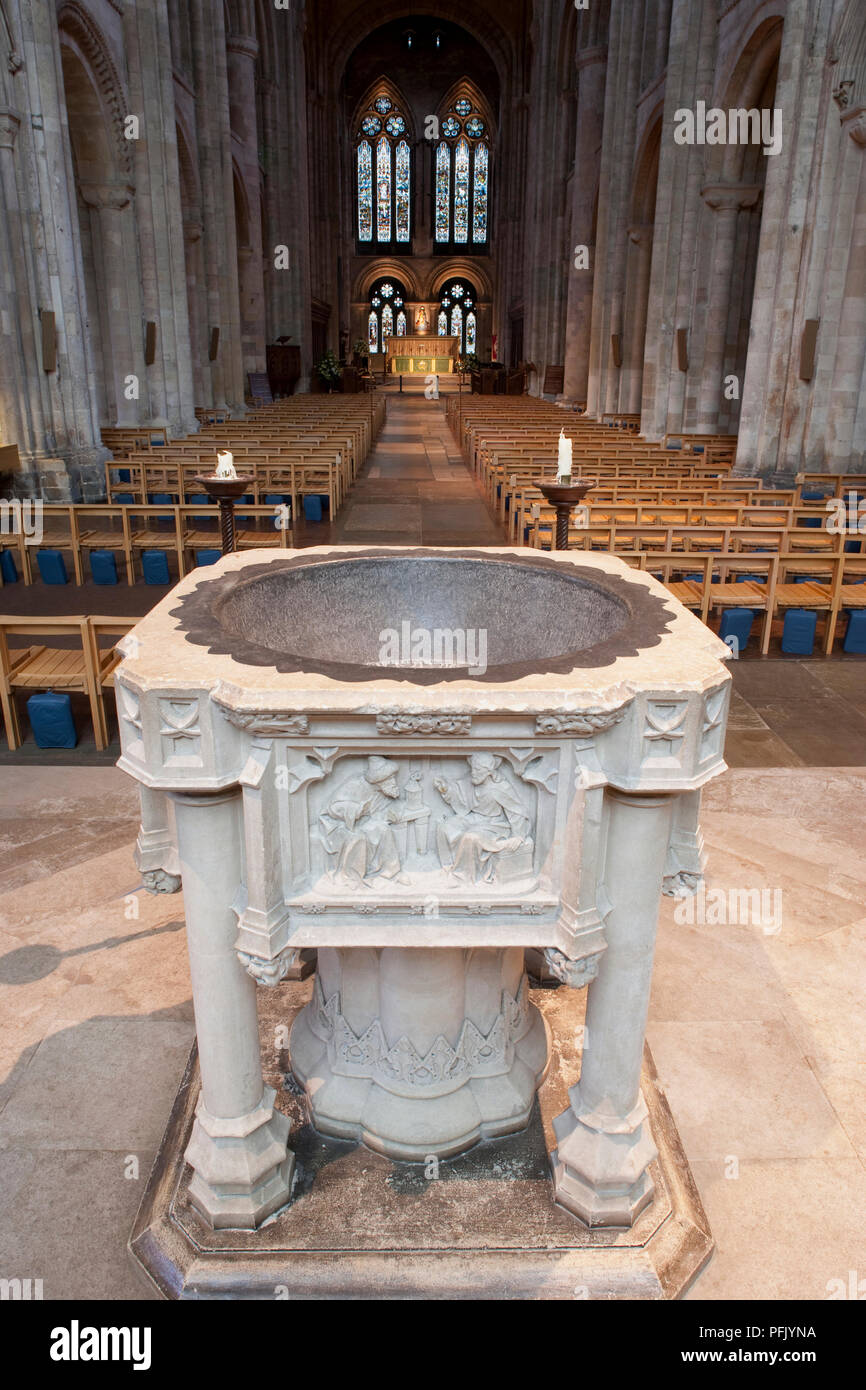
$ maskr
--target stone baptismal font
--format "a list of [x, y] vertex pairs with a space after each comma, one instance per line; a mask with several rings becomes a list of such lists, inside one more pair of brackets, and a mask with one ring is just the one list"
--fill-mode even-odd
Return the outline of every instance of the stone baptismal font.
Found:
[[[188, 576], [124, 638], [116, 680], [123, 767], [143, 788], [138, 863], [151, 889], [183, 887], [197, 1041], [131, 1241], [134, 1258], [168, 1297], [273, 1297], [273, 1287], [374, 1297], [430, 1293], [453, 1257], [449, 1220], [464, 1233], [496, 1203], [505, 1254], [477, 1253], [477, 1285], [502, 1296], [572, 1297], [576, 1282], [598, 1296], [662, 1297], [679, 1293], [710, 1255], [712, 1239], [644, 1042], [660, 893], [693, 890], [702, 875], [699, 789], [721, 771], [729, 692], [728, 649], [650, 576], [607, 554], [344, 547], [236, 554]], [[394, 1249], [422, 1210], [426, 1249]], [[359, 1152], [360, 1198], [338, 1176]], [[385, 1175], [380, 1214], [371, 1184], [377, 1163]], [[418, 1172], [447, 1179], [417, 1188]], [[520, 1181], [503, 1180], [508, 1154]], [[316, 950], [315, 975], [298, 968]], [[534, 1143], [542, 1158], [519, 1167]]]

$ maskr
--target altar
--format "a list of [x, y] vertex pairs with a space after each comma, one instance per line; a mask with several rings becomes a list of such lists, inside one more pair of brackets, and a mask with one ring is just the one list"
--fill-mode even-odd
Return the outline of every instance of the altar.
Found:
[[394, 374], [429, 373], [447, 374], [454, 372], [456, 359], [460, 351], [460, 338], [456, 336], [415, 335], [409, 336], [391, 337], [387, 339], [388, 370]]

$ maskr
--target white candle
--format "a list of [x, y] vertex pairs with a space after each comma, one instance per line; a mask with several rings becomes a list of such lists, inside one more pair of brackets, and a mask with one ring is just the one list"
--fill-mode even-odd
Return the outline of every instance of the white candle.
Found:
[[559, 437], [557, 483], [571, 477], [572, 470], [572, 441], [564, 436], [564, 428]]
[[219, 451], [217, 455], [218, 462], [215, 474], [216, 477], [233, 479], [238, 477], [233, 461], [233, 456], [231, 452], [227, 451]]

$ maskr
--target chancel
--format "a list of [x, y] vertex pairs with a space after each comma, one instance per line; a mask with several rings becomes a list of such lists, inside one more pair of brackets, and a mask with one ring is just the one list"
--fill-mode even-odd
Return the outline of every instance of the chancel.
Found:
[[379, 1298], [824, 1300], [861, 1261], [863, 1021], [866, 555], [866, 10], [861, 0], [416, 0], [224, 0], [0, 0], [0, 696], [6, 861], [0, 874], [0, 985], [7, 994], [0, 1143], [12, 1181], [4, 1297], [213, 1299]]

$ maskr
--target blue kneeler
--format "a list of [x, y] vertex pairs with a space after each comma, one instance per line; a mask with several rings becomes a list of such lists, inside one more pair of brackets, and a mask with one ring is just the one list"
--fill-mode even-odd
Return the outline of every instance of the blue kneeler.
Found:
[[766, 579], [766, 575], [742, 573], [736, 576], [735, 582], [750, 582], [763, 583]]
[[113, 497], [113, 502], [118, 505], [135, 505], [136, 499], [134, 495], [130, 493], [118, 493]]
[[748, 643], [750, 637], [755, 615], [754, 611], [746, 608], [723, 609], [719, 632], [719, 636], [723, 642], [732, 637], [736, 638], [740, 650], [744, 649]]
[[265, 504], [271, 506], [279, 506], [286, 505], [288, 501], [287, 496], [283, 494], [272, 494], [266, 494], [264, 500]]
[[90, 565], [93, 582], [102, 585], [116, 585], [118, 581], [116, 559], [112, 550], [95, 550], [90, 553]]
[[845, 639], [843, 645], [843, 652], [850, 654], [866, 654], [866, 608], [856, 610], [848, 610], [848, 624]]
[[37, 561], [41, 577], [45, 584], [64, 585], [68, 583], [68, 577], [62, 553], [54, 548], [37, 551]]
[[321, 522], [323, 518], [322, 500], [319, 495], [310, 494], [304, 496], [303, 501], [304, 516], [306, 521], [317, 522]]
[[211, 505], [212, 500], [207, 493], [195, 493], [188, 498], [189, 504], [196, 505], [203, 505], [207, 506]]
[[4, 583], [8, 584], [18, 582], [19, 578], [14, 556], [12, 552], [4, 549], [0, 554], [0, 570]]
[[221, 553], [220, 549], [214, 548], [204, 548], [196, 551], [196, 564], [200, 567], [215, 564], [221, 559]]
[[149, 584], [160, 585], [169, 585], [171, 581], [169, 572], [166, 552], [161, 550], [147, 550], [142, 553], [142, 565], [145, 582]]
[[71, 710], [71, 700], [68, 694], [49, 691], [32, 695], [27, 701], [28, 716], [37, 746], [41, 748], [74, 748], [78, 742]]
[[155, 492], [148, 495], [152, 505], [174, 505], [174, 498], [172, 494], [165, 492]]
[[785, 614], [781, 647], [783, 653], [809, 656], [813, 653], [817, 622], [817, 611], [803, 609], [788, 609]]

